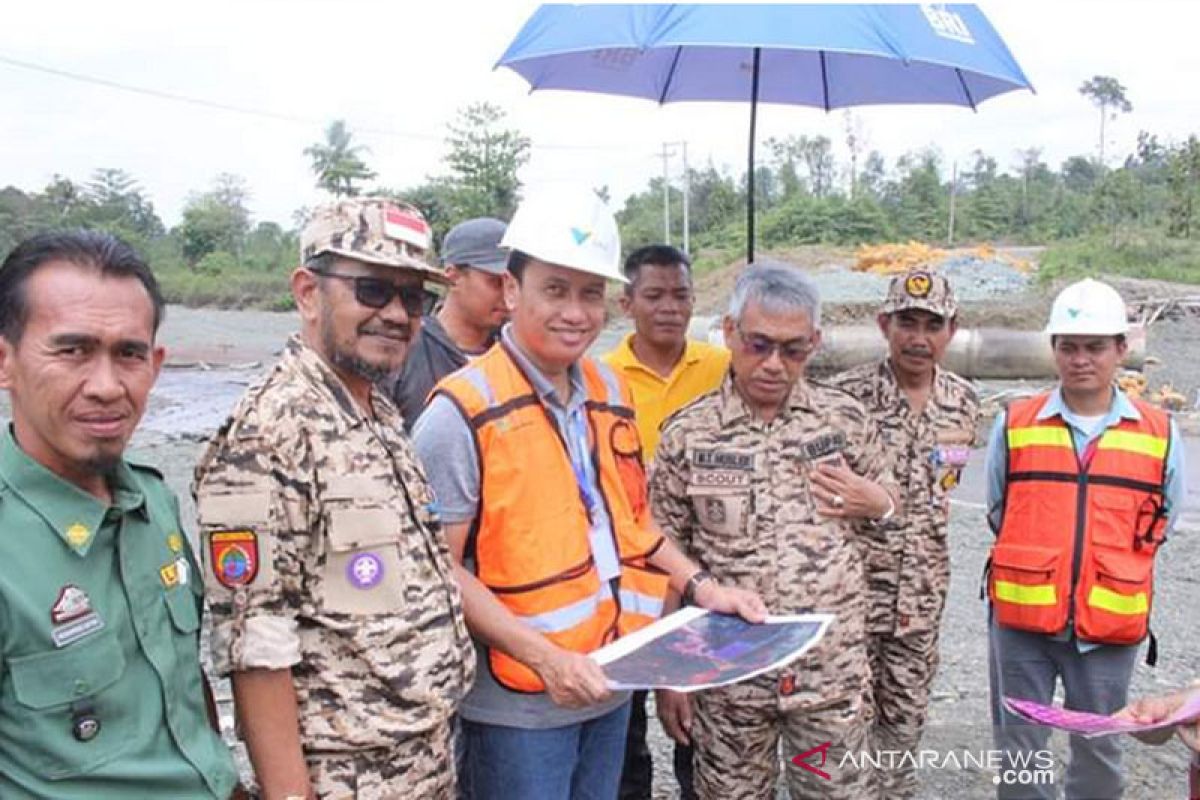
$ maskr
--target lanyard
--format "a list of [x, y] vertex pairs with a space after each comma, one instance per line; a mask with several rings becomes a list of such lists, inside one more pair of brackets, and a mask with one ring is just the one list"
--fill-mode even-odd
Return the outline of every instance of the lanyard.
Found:
[[589, 523], [594, 524], [599, 502], [595, 494], [587, 455], [590, 449], [587, 426], [581, 406], [577, 406], [568, 413], [568, 434], [571, 440], [567, 447], [569, 457], [579, 493], [589, 519]]

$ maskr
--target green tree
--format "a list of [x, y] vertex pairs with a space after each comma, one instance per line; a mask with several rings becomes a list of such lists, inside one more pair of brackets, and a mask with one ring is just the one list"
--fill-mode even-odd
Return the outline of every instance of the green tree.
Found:
[[[242, 254], [245, 240], [250, 228], [250, 214], [246, 205], [250, 195], [244, 181], [238, 176], [224, 173], [214, 179], [213, 188], [206, 192], [192, 195], [185, 206], [178, 231], [183, 257], [194, 267], [211, 254], [218, 252], [226, 253], [236, 260]], [[223, 260], [210, 263], [227, 263]]]
[[887, 174], [886, 163], [881, 153], [873, 149], [867, 156], [857, 180], [857, 192], [878, 201], [882, 197]]
[[302, 152], [311, 159], [311, 167], [317, 178], [317, 187], [337, 196], [355, 196], [359, 194], [358, 183], [376, 178], [376, 173], [369, 169], [360, 154], [367, 152], [365, 147], [353, 144], [353, 137], [343, 120], [334, 120], [326, 129], [324, 142], [311, 145]]
[[83, 203], [75, 207], [72, 222], [86, 227], [104, 230], [126, 239], [136, 246], [143, 246], [151, 239], [164, 234], [164, 227], [154, 210], [152, 203], [132, 176], [124, 170], [113, 168], [96, 169], [82, 193]]
[[[767, 140], [766, 145], [772, 156], [772, 164], [777, 172], [781, 190], [781, 199], [788, 199], [803, 188], [816, 197], [826, 197], [831, 191], [836, 173], [836, 167], [829, 138], [824, 136], [809, 137], [803, 136], [789, 136], [781, 140], [772, 138]], [[802, 166], [804, 173], [803, 183], [799, 177], [798, 170]]]
[[517, 172], [529, 161], [530, 139], [517, 130], [505, 127], [506, 113], [494, 104], [484, 102], [469, 105], [459, 111], [455, 120], [448, 125], [447, 144], [449, 148], [445, 161], [450, 171], [448, 182], [456, 194], [457, 211], [463, 216], [493, 216], [506, 219], [512, 215], [518, 201], [521, 184]]
[[1100, 173], [1096, 162], [1082, 156], [1071, 156], [1063, 162], [1060, 173], [1065, 186], [1072, 192], [1085, 193], [1091, 191], [1100, 177]]
[[1200, 209], [1200, 139], [1195, 135], [1191, 135], [1185, 143], [1171, 150], [1168, 157], [1169, 169], [1168, 185], [1169, 189], [1169, 201], [1167, 213], [1167, 230], [1169, 235], [1184, 238], [1191, 238], [1197, 229], [1197, 214]]
[[1079, 93], [1088, 98], [1100, 111], [1099, 152], [1098, 162], [1102, 167], [1105, 162], [1105, 129], [1106, 121], [1115, 119], [1118, 113], [1130, 113], [1132, 106], [1126, 95], [1126, 89], [1117, 79], [1109, 76], [1097, 75], [1080, 85]]

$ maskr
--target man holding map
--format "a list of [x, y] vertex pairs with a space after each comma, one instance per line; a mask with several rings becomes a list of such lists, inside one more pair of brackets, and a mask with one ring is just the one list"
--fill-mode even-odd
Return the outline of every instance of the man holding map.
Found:
[[[897, 514], [896, 491], [877, 480], [891, 471], [887, 458], [881, 458], [877, 432], [862, 405], [847, 393], [803, 380], [804, 367], [821, 340], [819, 300], [815, 286], [793, 267], [757, 263], [739, 276], [723, 326], [733, 368], [719, 389], [681, 410], [665, 423], [650, 479], [651, 505], [656, 521], [688, 554], [725, 584], [757, 588], [773, 614], [828, 612], [837, 615], [825, 638], [789, 667], [740, 683], [685, 696], [662, 691], [656, 702], [666, 731], [677, 741], [694, 743], [695, 787], [700, 798], [772, 797], [777, 782], [780, 738], [786, 759], [828, 741], [827, 765], [839, 765], [845, 753], [865, 750], [870, 719], [866, 698], [869, 676], [865, 615], [865, 577], [857, 540], [859, 527]], [[829, 779], [789, 765], [787, 780], [793, 796], [857, 799], [874, 796], [875, 774], [849, 765], [825, 768]]]

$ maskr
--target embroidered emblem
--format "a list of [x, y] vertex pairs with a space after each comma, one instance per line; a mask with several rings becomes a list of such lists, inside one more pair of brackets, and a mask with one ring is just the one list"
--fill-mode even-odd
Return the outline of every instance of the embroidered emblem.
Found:
[[707, 496], [703, 498], [704, 506], [703, 512], [706, 519], [714, 526], [724, 525], [727, 521], [728, 517], [724, 500], [718, 497]]
[[169, 589], [179, 584], [179, 575], [177, 565], [174, 561], [160, 568], [160, 578], [165, 588]]
[[50, 612], [52, 624], [57, 625], [73, 621], [82, 617], [93, 611], [90, 599], [86, 592], [73, 584], [67, 584], [61, 588]]
[[923, 298], [929, 295], [932, 287], [932, 280], [929, 274], [924, 272], [915, 272], [906, 279], [904, 286], [906, 293], [913, 298]]
[[62, 586], [50, 612], [52, 626], [51, 635], [56, 647], [62, 648], [104, 628], [104, 622], [93, 609], [90, 599], [84, 590], [72, 584]]
[[172, 552], [177, 554], [182, 552], [184, 543], [182, 536], [179, 532], [172, 532], [167, 539], [167, 545]]
[[90, 541], [92, 534], [89, 528], [81, 523], [76, 522], [67, 528], [65, 535], [68, 542], [73, 548], [80, 548], [86, 545]]
[[258, 574], [259, 566], [259, 555], [257, 535], [252, 529], [216, 531], [209, 536], [209, 552], [213, 573], [219, 583], [229, 589], [250, 584]]
[[359, 589], [369, 589], [374, 587], [382, 580], [384, 573], [384, 565], [382, 560], [377, 554], [370, 552], [356, 554], [347, 565], [346, 574], [352, 585]]

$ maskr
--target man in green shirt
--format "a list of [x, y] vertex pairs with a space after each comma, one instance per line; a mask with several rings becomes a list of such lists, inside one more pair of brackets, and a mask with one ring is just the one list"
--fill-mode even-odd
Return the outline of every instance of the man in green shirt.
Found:
[[11, 396], [12, 422], [0, 431], [0, 797], [107, 798], [229, 798], [237, 780], [231, 757], [214, 729], [212, 708], [198, 655], [203, 582], [179, 522], [177, 502], [155, 469], [125, 461], [123, 451], [142, 414], [165, 353], [154, 341], [164, 304], [153, 274], [131, 248], [107, 234], [82, 232], [39, 234], [17, 245], [0, 267], [0, 384]]

